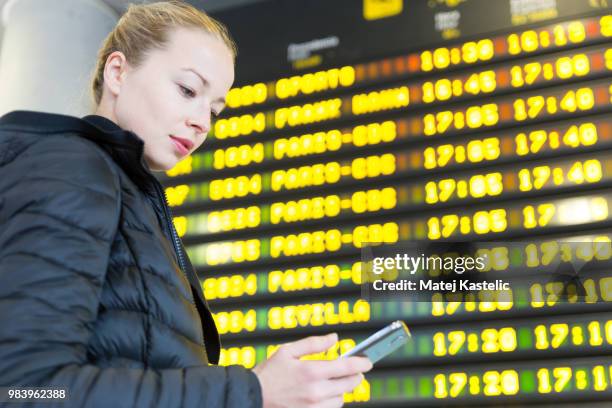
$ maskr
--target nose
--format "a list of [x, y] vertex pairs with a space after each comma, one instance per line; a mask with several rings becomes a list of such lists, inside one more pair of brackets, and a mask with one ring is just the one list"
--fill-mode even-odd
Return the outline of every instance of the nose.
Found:
[[187, 121], [188, 126], [194, 130], [196, 134], [200, 135], [205, 138], [207, 134], [210, 130], [211, 124], [211, 119], [209, 114], [201, 114], [196, 117], [193, 117]]

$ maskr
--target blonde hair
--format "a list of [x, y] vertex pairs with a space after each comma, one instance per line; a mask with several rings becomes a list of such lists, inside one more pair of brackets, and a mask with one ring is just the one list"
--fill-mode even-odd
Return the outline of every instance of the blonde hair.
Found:
[[135, 67], [141, 63], [148, 51], [154, 48], [162, 48], [167, 44], [170, 31], [175, 28], [194, 28], [201, 29], [222, 41], [229, 49], [234, 60], [237, 54], [237, 48], [227, 29], [223, 24], [209, 16], [204, 12], [182, 1], [176, 0], [136, 5], [130, 5], [113, 30], [106, 38], [98, 53], [97, 63], [91, 83], [91, 89], [94, 102], [96, 106], [101, 102], [104, 79], [104, 70], [107, 58], [112, 52], [119, 51], [123, 53], [130, 64]]

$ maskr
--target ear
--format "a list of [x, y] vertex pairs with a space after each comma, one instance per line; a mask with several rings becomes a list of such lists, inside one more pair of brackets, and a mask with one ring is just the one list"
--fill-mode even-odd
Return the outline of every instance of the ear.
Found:
[[117, 96], [119, 93], [129, 67], [129, 65], [125, 56], [121, 51], [113, 51], [108, 57], [105, 64], [104, 73], [104, 83], [106, 88], [110, 91], [112, 95]]

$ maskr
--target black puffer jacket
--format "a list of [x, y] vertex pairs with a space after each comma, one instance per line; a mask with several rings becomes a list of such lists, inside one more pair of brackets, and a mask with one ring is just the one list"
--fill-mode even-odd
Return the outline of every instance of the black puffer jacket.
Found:
[[81, 118], [17, 110], [0, 118], [0, 387], [30, 386], [67, 389], [69, 407], [258, 407], [262, 405], [260, 384], [252, 372], [238, 366], [223, 367], [210, 365], [218, 363], [220, 348], [218, 333], [194, 271], [174, 230], [161, 186], [149, 171], [143, 158], [143, 141], [133, 133], [123, 130], [111, 121], [99, 116]]

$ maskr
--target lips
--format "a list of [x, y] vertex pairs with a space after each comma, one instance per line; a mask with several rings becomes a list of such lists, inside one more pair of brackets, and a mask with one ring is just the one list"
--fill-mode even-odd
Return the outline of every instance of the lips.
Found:
[[191, 150], [193, 147], [194, 143], [187, 139], [182, 138], [171, 135], [169, 136], [174, 140], [178, 142], [185, 147], [186, 150], [191, 151]]

